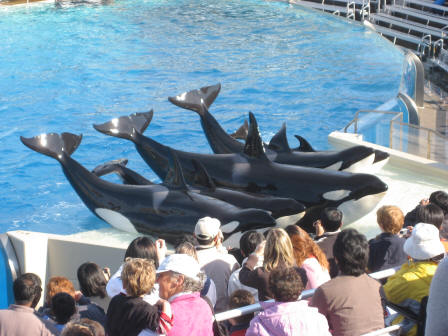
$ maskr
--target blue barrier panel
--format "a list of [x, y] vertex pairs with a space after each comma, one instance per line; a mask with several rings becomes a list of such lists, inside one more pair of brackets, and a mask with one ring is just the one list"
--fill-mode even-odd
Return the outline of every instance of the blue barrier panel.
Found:
[[9, 304], [14, 302], [12, 287], [12, 277], [11, 272], [8, 265], [6, 255], [3, 249], [0, 244], [0, 309], [8, 308]]

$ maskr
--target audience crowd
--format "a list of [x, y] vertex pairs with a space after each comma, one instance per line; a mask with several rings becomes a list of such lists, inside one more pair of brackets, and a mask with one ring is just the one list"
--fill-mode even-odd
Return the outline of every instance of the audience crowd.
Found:
[[[448, 264], [445, 255], [448, 244], [448, 194], [437, 190], [405, 216], [397, 206], [383, 206], [377, 210], [377, 222], [381, 233], [370, 241], [355, 229], [342, 229], [343, 213], [335, 208], [325, 208], [314, 225], [315, 233], [308, 233], [295, 225], [267, 230], [264, 234], [256, 231], [245, 232], [241, 237], [239, 251], [228, 251], [222, 246], [223, 238], [219, 220], [206, 216], [197, 222], [193, 235], [180, 237], [173, 254], [167, 255], [167, 248], [163, 239], [154, 241], [147, 237], [139, 237], [132, 241], [126, 251], [121, 265], [111, 277], [108, 268], [103, 269], [93, 262], [86, 262], [77, 269], [79, 291], [68, 278], [60, 276], [49, 278], [44, 293], [41, 279], [33, 273], [21, 274], [13, 283], [14, 303], [8, 309], [0, 310], [0, 336], [30, 335], [99, 336], [189, 335], [204, 336], [246, 336], [309, 335], [357, 336], [381, 329], [390, 324], [400, 324], [400, 335], [422, 335], [435, 336], [448, 334], [448, 322], [446, 304], [448, 297]], [[215, 317], [216, 313], [251, 305], [260, 302], [261, 311], [242, 315], [218, 322]], [[377, 280], [368, 274], [393, 268], [397, 271], [393, 275]], [[301, 299], [303, 290], [315, 290], [309, 299]], [[43, 293], [43, 306], [36, 310]]]

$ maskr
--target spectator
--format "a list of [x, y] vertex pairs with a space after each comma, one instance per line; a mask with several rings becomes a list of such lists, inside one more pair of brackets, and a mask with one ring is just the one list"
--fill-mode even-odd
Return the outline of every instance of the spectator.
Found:
[[[137, 237], [129, 245], [125, 253], [124, 260], [128, 258], [143, 258], [154, 262], [155, 268], [157, 268], [160, 261], [164, 259], [166, 252], [166, 245], [164, 240], [158, 239], [155, 244], [149, 237]], [[121, 275], [123, 266], [122, 264], [115, 274], [113, 274], [107, 284], [106, 289], [108, 296], [111, 298], [125, 291], [122, 284]], [[144, 300], [151, 304], [155, 304], [159, 300], [158, 289], [158, 285], [153, 287], [152, 291], [144, 296]]]
[[329, 207], [324, 209], [321, 214], [320, 219], [314, 223], [316, 230], [316, 235], [315, 240], [318, 245], [322, 250], [327, 258], [329, 265], [329, 269], [330, 277], [333, 278], [337, 276], [339, 272], [339, 270], [334, 258], [333, 253], [333, 246], [335, 242], [338, 235], [341, 231], [343, 217], [343, 213], [336, 208]]
[[448, 329], [448, 316], [446, 306], [448, 299], [448, 260], [446, 257], [439, 265], [436, 271], [430, 286], [430, 290], [427, 308], [426, 330], [425, 334], [429, 336], [434, 335], [444, 335]]
[[51, 308], [54, 319], [56, 323], [56, 327], [59, 331], [63, 330], [67, 322], [69, 322], [72, 317], [77, 313], [75, 300], [70, 294], [61, 292], [54, 295], [51, 300]]
[[0, 310], [0, 336], [42, 336], [59, 335], [59, 331], [49, 322], [41, 320], [35, 313], [35, 308], [41, 297], [42, 288], [40, 278], [36, 275], [32, 273], [26, 273], [19, 276], [13, 283], [13, 291], [15, 300], [15, 304], [11, 304], [8, 309]]
[[68, 323], [62, 332], [61, 336], [105, 336], [105, 332], [103, 327], [97, 322], [92, 320], [86, 319], [82, 319], [79, 321], [73, 321]]
[[[387, 282], [384, 286], [384, 290], [386, 298], [389, 302], [393, 303], [418, 315], [420, 311], [420, 304], [423, 298], [429, 295], [431, 281], [436, 271], [439, 262], [444, 256], [444, 248], [439, 238], [439, 232], [434, 225], [430, 224], [418, 223], [412, 231], [411, 237], [407, 239], [404, 245], [404, 250], [408, 256], [412, 258], [411, 262], [403, 264], [400, 270], [389, 278]], [[412, 321], [399, 315], [392, 323], [402, 323], [403, 334], [410, 336], [417, 335], [417, 325]]]
[[172, 254], [164, 259], [157, 271], [157, 281], [159, 284], [159, 289], [160, 297], [170, 302], [174, 318], [174, 323], [171, 330], [169, 331], [168, 336], [172, 336], [185, 335], [187, 330], [189, 335], [213, 336], [213, 315], [212, 310], [208, 303], [200, 297], [200, 291], [202, 288], [205, 276], [201, 271], [198, 263], [193, 257], [183, 254]]
[[[246, 261], [250, 254], [254, 252], [257, 246], [264, 240], [264, 235], [256, 231], [252, 230], [253, 231], [248, 231], [243, 234], [240, 239], [240, 250], [243, 257], [243, 265]], [[258, 290], [252, 287], [246, 286], [242, 284], [239, 279], [239, 274], [242, 268], [239, 268], [230, 275], [228, 286], [228, 293], [229, 297], [234, 292], [239, 289], [243, 289], [251, 293], [254, 297], [256, 302], [258, 302]], [[261, 267], [263, 264], [263, 257], [259, 257], [256, 267]]]
[[287, 227], [287, 231], [290, 237], [293, 249], [296, 265], [304, 269], [306, 273], [308, 281], [305, 290], [313, 289], [318, 287], [329, 280], [330, 280], [329, 269], [329, 265], [326, 256], [319, 247], [304, 230], [295, 225], [291, 225]]
[[[229, 322], [231, 325], [229, 332], [230, 332], [229, 336], [244, 336], [249, 326], [250, 322], [254, 316], [254, 312], [237, 317], [229, 319]], [[250, 292], [243, 289], [239, 289], [230, 294], [229, 305], [229, 309], [234, 309], [250, 305], [255, 303], [255, 298]]]
[[400, 266], [407, 261], [407, 256], [403, 249], [405, 239], [399, 236], [399, 233], [403, 226], [404, 222], [404, 216], [400, 208], [393, 206], [383, 206], [377, 210], [377, 222], [382, 232], [382, 233], [375, 238], [369, 241], [369, 257], [368, 268], [370, 272], [375, 272]]
[[138, 335], [148, 329], [152, 332], [167, 333], [171, 327], [172, 323], [172, 316], [169, 303], [163, 300], [159, 301], [157, 306], [148, 303], [142, 298], [145, 294], [150, 292], [155, 282], [155, 271], [154, 262], [143, 258], [128, 258], [123, 266], [121, 277], [126, 294], [122, 293], [115, 296], [111, 301], [107, 313], [106, 333], [110, 336], [133, 336]]
[[368, 260], [368, 243], [365, 236], [352, 229], [346, 229], [339, 234], [333, 247], [333, 253], [341, 274], [316, 289], [311, 301], [311, 305], [318, 308], [319, 312], [326, 316], [333, 336], [348, 336], [364, 334], [384, 327], [383, 310], [380, 294], [380, 283], [368, 276], [365, 272]]
[[[247, 286], [255, 288], [258, 290], [258, 295], [259, 301], [263, 301], [274, 298], [268, 286], [269, 275], [272, 270], [278, 267], [285, 267], [287, 268], [296, 266], [291, 241], [285, 230], [279, 228], [275, 228], [270, 230], [267, 236], [266, 242], [261, 243], [257, 248], [255, 252], [251, 254], [241, 270], [239, 276], [241, 283]], [[296, 268], [301, 277], [303, 282], [306, 283], [306, 274], [304, 270]], [[259, 258], [264, 254], [263, 266], [256, 268]]]
[[[430, 195], [429, 199], [422, 199], [419, 204], [412, 211], [407, 213], [405, 217], [405, 226], [413, 226], [417, 223], [423, 222], [435, 225], [440, 229], [440, 219], [436, 217], [441, 217], [439, 212], [433, 208], [429, 208], [426, 212], [418, 212], [421, 208], [429, 204], [435, 205], [441, 209], [444, 217], [441, 221], [448, 224], [448, 194], [443, 191], [435, 191]], [[445, 221], [445, 216], [447, 218]]]
[[239, 268], [239, 265], [235, 258], [231, 255], [226, 253], [224, 249], [220, 248], [221, 244], [222, 234], [220, 230], [221, 223], [217, 218], [205, 217], [198, 220], [194, 233], [199, 244], [196, 248], [199, 264], [203, 272], [214, 281], [215, 285], [216, 285], [217, 297], [215, 309], [218, 313], [226, 309], [228, 301], [228, 296], [227, 291], [228, 285], [228, 281], [232, 272]]
[[291, 268], [277, 268], [270, 272], [269, 279], [269, 287], [274, 296], [275, 302], [260, 302], [263, 310], [251, 321], [245, 336], [288, 336], [292, 335], [315, 336], [330, 336], [327, 319], [319, 313], [317, 309], [309, 306], [306, 300], [297, 301], [303, 289], [303, 284], [299, 275], [295, 269]]
[[[203, 287], [200, 293], [202, 297], [207, 297], [213, 307], [215, 306], [217, 298], [216, 289], [216, 285], [210, 277], [206, 277]], [[176, 247], [175, 253], [180, 254], [186, 254], [194, 258], [198, 262], [197, 254], [194, 246], [189, 242], [185, 241]]]
[[76, 293], [73, 283], [65, 277], [56, 276], [51, 278], [48, 282], [46, 288], [45, 306], [38, 310], [40, 315], [45, 319], [49, 319], [56, 320], [51, 309], [51, 301], [53, 296], [61, 292], [70, 294], [75, 299], [80, 317], [92, 319], [100, 323], [104, 326], [106, 321], [106, 316], [104, 310], [100, 306], [93, 304], [80, 293]]

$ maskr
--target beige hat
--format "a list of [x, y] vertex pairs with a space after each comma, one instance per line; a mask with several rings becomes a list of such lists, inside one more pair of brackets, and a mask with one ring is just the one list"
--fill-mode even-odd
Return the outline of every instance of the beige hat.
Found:
[[158, 268], [155, 274], [171, 271], [182, 274], [186, 276], [195, 280], [199, 280], [199, 276], [198, 276], [201, 272], [199, 264], [194, 258], [188, 255], [184, 254], [173, 254], [166, 257], [162, 262]]
[[418, 260], [426, 260], [437, 256], [444, 253], [445, 251], [444, 247], [440, 240], [439, 235], [439, 230], [434, 225], [430, 224], [423, 223], [419, 223], [415, 225], [412, 231], [411, 237], [407, 239], [403, 247], [405, 252], [412, 258]]
[[219, 220], [215, 218], [208, 217], [204, 217], [200, 219], [199, 219], [195, 227], [194, 233], [196, 237], [197, 238], [201, 240], [207, 240], [215, 238], [218, 234], [220, 229], [221, 224]]

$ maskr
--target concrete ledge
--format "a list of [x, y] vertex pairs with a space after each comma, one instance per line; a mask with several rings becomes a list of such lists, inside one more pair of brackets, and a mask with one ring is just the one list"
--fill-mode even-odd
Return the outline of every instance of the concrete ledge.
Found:
[[342, 149], [357, 145], [363, 145], [389, 153], [390, 157], [388, 164], [398, 167], [404, 167], [407, 169], [420, 174], [422, 173], [440, 178], [448, 179], [448, 166], [444, 164], [418, 156], [393, 149], [368, 142], [363, 141], [363, 138], [361, 134], [346, 133], [338, 131], [334, 131], [328, 135], [328, 141], [330, 145], [337, 149]]

